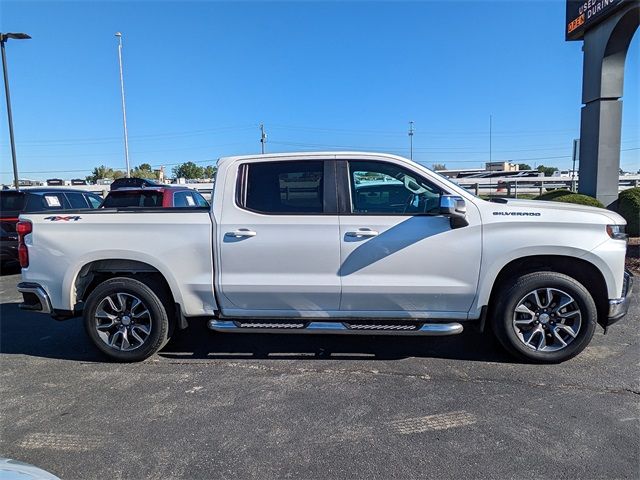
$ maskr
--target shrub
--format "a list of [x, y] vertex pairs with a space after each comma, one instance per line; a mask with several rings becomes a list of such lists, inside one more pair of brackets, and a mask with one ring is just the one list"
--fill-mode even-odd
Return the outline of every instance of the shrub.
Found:
[[561, 189], [554, 190], [548, 191], [534, 198], [536, 200], [540, 200], [551, 201], [559, 197], [569, 195], [573, 193], [569, 190]]
[[640, 187], [635, 187], [624, 191], [619, 194], [617, 210], [619, 214], [623, 216], [627, 222], [627, 233], [632, 236], [640, 236]]
[[590, 206], [604, 208], [604, 206], [601, 202], [594, 198], [587, 195], [570, 193], [570, 194], [557, 197], [552, 201], [558, 202], [569, 203]]

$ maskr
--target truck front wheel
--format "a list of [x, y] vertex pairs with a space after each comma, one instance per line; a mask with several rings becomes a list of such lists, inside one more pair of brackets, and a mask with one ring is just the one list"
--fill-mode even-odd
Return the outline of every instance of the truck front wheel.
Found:
[[87, 299], [83, 313], [85, 329], [88, 335], [97, 348], [114, 360], [124, 362], [142, 361], [160, 350], [167, 340], [169, 329], [169, 319], [164, 304], [155, 292], [142, 282], [126, 277], [117, 277], [105, 281], [97, 286]]
[[597, 322], [597, 309], [593, 299], [585, 287], [574, 279], [566, 275], [554, 272], [537, 272], [524, 275], [502, 285], [497, 293], [491, 319], [494, 332], [505, 349], [516, 356], [526, 360], [542, 363], [557, 363], [570, 359], [582, 351], [590, 342], [594, 334]]

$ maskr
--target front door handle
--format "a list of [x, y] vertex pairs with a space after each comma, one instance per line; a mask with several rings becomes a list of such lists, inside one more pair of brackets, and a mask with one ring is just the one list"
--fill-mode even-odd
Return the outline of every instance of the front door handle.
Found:
[[358, 231], [354, 231], [346, 232], [346, 236], [349, 237], [363, 238], [364, 237], [374, 237], [379, 235], [379, 232], [366, 228], [362, 228], [364, 229], [359, 229]]
[[244, 228], [240, 228], [242, 229], [238, 229], [231, 232], [227, 232], [225, 236], [237, 237], [235, 238], [244, 237], [253, 237], [257, 235], [257, 232]]

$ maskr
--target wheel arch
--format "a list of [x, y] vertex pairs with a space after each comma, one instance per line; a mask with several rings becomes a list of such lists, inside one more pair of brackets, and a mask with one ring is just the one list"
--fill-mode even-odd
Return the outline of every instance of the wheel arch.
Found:
[[76, 272], [70, 285], [71, 304], [74, 310], [81, 308], [82, 304], [97, 285], [108, 279], [123, 276], [137, 279], [152, 288], [159, 289], [170, 298], [166, 298], [172, 305], [176, 304], [181, 305], [181, 294], [172, 283], [171, 278], [154, 265], [143, 261], [123, 258], [102, 258], [84, 263]]
[[489, 311], [495, 303], [495, 298], [499, 289], [508, 284], [514, 277], [530, 273], [544, 271], [556, 272], [569, 276], [582, 284], [591, 294], [597, 307], [599, 319], [606, 319], [608, 312], [608, 297], [607, 283], [605, 277], [599, 268], [594, 264], [581, 258], [559, 255], [531, 255], [512, 260], [503, 266], [497, 275], [485, 304], [489, 306]]

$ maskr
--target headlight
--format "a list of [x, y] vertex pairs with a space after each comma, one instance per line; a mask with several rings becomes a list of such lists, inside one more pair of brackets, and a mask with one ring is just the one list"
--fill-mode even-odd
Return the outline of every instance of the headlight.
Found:
[[625, 232], [625, 225], [607, 225], [606, 228], [608, 234], [612, 239], [623, 240], [627, 240], [628, 236]]

